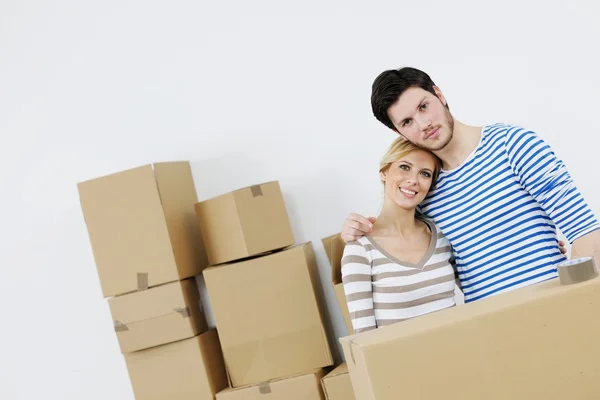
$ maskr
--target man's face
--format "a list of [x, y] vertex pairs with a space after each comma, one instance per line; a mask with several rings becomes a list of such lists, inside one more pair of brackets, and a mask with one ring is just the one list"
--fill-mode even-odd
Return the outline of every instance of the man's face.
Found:
[[452, 139], [454, 123], [453, 117], [445, 106], [447, 102], [439, 89], [435, 88], [437, 97], [431, 93], [418, 87], [414, 87], [406, 90], [388, 110], [388, 115], [399, 133], [412, 143], [424, 149], [432, 151], [443, 149]]

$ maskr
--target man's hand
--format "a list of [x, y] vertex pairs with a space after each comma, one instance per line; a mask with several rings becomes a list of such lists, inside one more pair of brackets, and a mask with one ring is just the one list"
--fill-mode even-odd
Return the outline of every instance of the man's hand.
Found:
[[360, 215], [355, 213], [351, 213], [346, 219], [341, 232], [341, 236], [345, 243], [349, 242], [354, 241], [367, 234], [371, 232], [372, 225], [377, 218], [373, 217], [366, 218]]
[[559, 247], [559, 249], [562, 254], [566, 254], [567, 252], [567, 250], [565, 246], [565, 242], [561, 240], [558, 241]]

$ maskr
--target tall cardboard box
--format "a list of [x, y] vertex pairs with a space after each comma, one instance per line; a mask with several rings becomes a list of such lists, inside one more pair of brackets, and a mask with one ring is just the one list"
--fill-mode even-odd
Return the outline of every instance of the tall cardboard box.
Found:
[[326, 400], [353, 400], [355, 399], [349, 374], [346, 362], [342, 363], [332, 371], [321, 379], [324, 394]]
[[195, 210], [210, 264], [214, 265], [241, 259], [286, 247], [294, 244], [294, 239], [283, 197], [278, 182], [274, 181], [236, 190], [195, 204]]
[[194, 278], [174, 282], [151, 288], [147, 290], [110, 298], [108, 301], [120, 347], [123, 353], [136, 351], [196, 336], [208, 329], [206, 319], [200, 303], [199, 292]]
[[311, 242], [309, 242], [261, 257], [205, 269], [203, 273], [220, 339], [226, 365], [233, 387], [256, 384], [277, 378], [290, 376], [314, 369], [332, 365], [332, 357], [323, 320], [321, 299], [317, 292], [318, 282], [318, 273]]
[[345, 245], [340, 233], [321, 239], [331, 266], [332, 278], [332, 283], [337, 301], [349, 334], [353, 334], [354, 332], [349, 312], [342, 280], [341, 269], [341, 262]]
[[124, 354], [127, 367], [136, 400], [163, 400], [167, 399], [186, 400], [213, 400], [216, 393], [227, 387], [227, 377], [219, 344], [218, 335], [214, 328], [200, 335], [189, 339], [131, 353]]
[[228, 388], [216, 394], [216, 400], [325, 400], [320, 383], [320, 380], [324, 374], [324, 370], [320, 369], [310, 373], [292, 377], [274, 380], [255, 385], [238, 388]]
[[355, 394], [358, 400], [376, 399], [381, 400], [393, 399], [504, 400], [600, 399], [600, 318], [600, 277], [589, 281], [562, 287], [557, 279], [519, 289], [381, 328], [347, 337], [341, 339]]
[[197, 198], [189, 162], [165, 162], [147, 165], [79, 183], [78, 187], [81, 204], [104, 297], [108, 297], [144, 289], [165, 283], [183, 279], [199, 274], [207, 262], [193, 208]]

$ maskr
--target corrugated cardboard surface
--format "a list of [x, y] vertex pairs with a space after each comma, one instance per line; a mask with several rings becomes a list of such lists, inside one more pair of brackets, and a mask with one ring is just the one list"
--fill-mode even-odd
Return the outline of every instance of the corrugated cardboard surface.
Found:
[[289, 246], [295, 243], [283, 197], [278, 182], [274, 181], [239, 189], [195, 204], [195, 210], [210, 264], [215, 265], [240, 259]]
[[354, 332], [348, 308], [341, 276], [341, 261], [345, 245], [339, 233], [322, 239], [322, 242], [329, 260], [331, 266], [332, 276], [332, 283], [338, 304], [340, 308], [346, 326], [349, 334], [353, 334]]
[[317, 272], [311, 243], [306, 243], [272, 254], [236, 263], [208, 268], [203, 272], [228, 371], [233, 387], [264, 382], [274, 378], [290, 376], [306, 371], [331, 365], [332, 358], [321, 312], [323, 306], [315, 293]]
[[324, 374], [324, 370], [321, 369], [313, 373], [272, 381], [257, 385], [234, 389], [228, 388], [216, 395], [216, 400], [325, 400], [320, 383], [320, 379]]
[[185, 162], [172, 162], [147, 165], [79, 183], [78, 187], [83, 214], [85, 219], [104, 297], [108, 297], [143, 289], [146, 283], [149, 287], [197, 275], [206, 265], [206, 261], [193, 211], [193, 203], [197, 200], [189, 163]]
[[355, 399], [348, 370], [346, 363], [342, 363], [327, 375], [323, 377], [321, 381], [322, 383], [324, 393], [326, 400], [351, 400]]
[[191, 278], [151, 288], [147, 290], [110, 298], [108, 302], [113, 319], [118, 340], [122, 352], [131, 352], [192, 337], [207, 330], [207, 324], [204, 313], [201, 309], [199, 294], [195, 279]]
[[411, 398], [478, 399], [502, 400], [507, 399], [600, 399], [600, 318], [600, 277], [591, 281], [562, 287], [557, 279], [484, 299], [382, 328], [341, 339], [357, 399], [386, 399]]
[[189, 400], [214, 400], [214, 394], [227, 387], [227, 379], [216, 330], [213, 329], [196, 337], [124, 355], [136, 400], [162, 400], [166, 399]]

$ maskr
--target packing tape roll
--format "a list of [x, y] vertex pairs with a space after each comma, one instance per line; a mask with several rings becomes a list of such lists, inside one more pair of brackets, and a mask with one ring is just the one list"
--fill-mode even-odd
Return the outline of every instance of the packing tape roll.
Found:
[[594, 257], [583, 257], [576, 259], [562, 262], [557, 265], [559, 278], [561, 285], [568, 285], [583, 282], [594, 278], [598, 276], [598, 272], [596, 267]]

